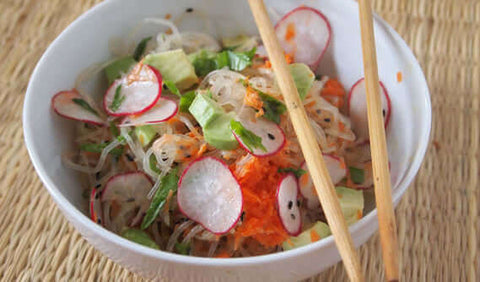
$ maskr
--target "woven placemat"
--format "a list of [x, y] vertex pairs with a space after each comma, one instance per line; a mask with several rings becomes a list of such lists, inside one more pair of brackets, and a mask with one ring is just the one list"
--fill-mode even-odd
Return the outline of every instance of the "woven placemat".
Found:
[[[399, 32], [413, 50], [423, 68], [430, 86], [434, 115], [432, 142], [418, 176], [396, 210], [401, 248], [401, 270], [404, 281], [478, 281], [477, 238], [478, 198], [480, 123], [479, 103], [480, 97], [480, 2], [473, 0], [378, 0], [373, 2], [375, 10]], [[69, 280], [98, 280], [121, 281], [129, 279], [142, 280], [92, 248], [67, 222], [56, 207], [34, 171], [24, 146], [21, 119], [23, 99], [29, 77], [36, 63], [50, 42], [71, 22], [99, 0], [0, 0], [0, 204], [0, 279], [4, 281], [23, 280]], [[369, 240], [360, 250], [362, 265], [368, 281], [383, 281], [383, 273], [378, 234]], [[347, 281], [341, 262], [312, 280], [317, 281]]]

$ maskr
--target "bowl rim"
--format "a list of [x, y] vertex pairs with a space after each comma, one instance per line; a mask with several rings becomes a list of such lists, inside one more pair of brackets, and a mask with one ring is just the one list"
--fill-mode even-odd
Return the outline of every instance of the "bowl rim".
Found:
[[[25, 97], [22, 116], [24, 139], [29, 155], [38, 176], [60, 209], [67, 215], [67, 219], [73, 218], [88, 229], [93, 232], [94, 236], [99, 236], [130, 251], [146, 256], [171, 262], [200, 266], [210, 265], [235, 267], [240, 266], [256, 265], [267, 262], [271, 263], [299, 256], [325, 248], [335, 243], [332, 235], [326, 238], [302, 247], [287, 251], [258, 256], [235, 258], [210, 258], [187, 256], [149, 248], [123, 238], [92, 221], [89, 217], [76, 208], [61, 192], [53, 180], [49, 177], [41, 163], [37, 150], [33, 144], [32, 127], [34, 126], [30, 121], [30, 112], [27, 111], [31, 102], [35, 86], [38, 82], [36, 78], [43, 65], [52, 52], [53, 46], [59, 43], [64, 35], [72, 29], [94, 15], [100, 9], [106, 8], [117, 1], [104, 1], [94, 6], [78, 17], [62, 31], [48, 47], [38, 62], [30, 78]], [[412, 72], [420, 77], [420, 85], [424, 88], [423, 95], [424, 103], [423, 114], [426, 124], [426, 129], [419, 137], [419, 144], [405, 173], [392, 194], [393, 200], [396, 205], [413, 180], [421, 165], [429, 145], [432, 119], [430, 94], [424, 74], [412, 51], [398, 33], [380, 17], [374, 13], [374, 22], [392, 36], [393, 39], [412, 63]], [[372, 220], [377, 217], [377, 209], [375, 208], [348, 229], [353, 236], [368, 224]], [[353, 0], [343, 0], [348, 5], [359, 5]]]

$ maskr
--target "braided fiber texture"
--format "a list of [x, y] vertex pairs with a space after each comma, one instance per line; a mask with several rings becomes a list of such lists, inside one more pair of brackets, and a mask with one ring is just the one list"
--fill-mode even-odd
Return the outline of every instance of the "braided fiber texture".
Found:
[[[480, 233], [477, 207], [480, 197], [479, 183], [480, 105], [480, 0], [374, 0], [374, 9], [398, 31], [412, 49], [425, 72], [432, 96], [433, 120], [431, 145], [415, 181], [405, 195], [396, 210], [400, 246], [402, 281], [480, 281], [477, 238]], [[37, 61], [48, 46], [65, 27], [100, 0], [0, 0], [0, 124], [0, 281], [135, 281], [143, 279], [116, 264], [90, 246], [63, 217], [42, 185], [31, 164], [24, 144], [21, 119], [24, 96], [29, 78]], [[360, 250], [361, 262], [368, 281], [383, 281], [384, 277], [379, 238], [375, 234]], [[309, 281], [348, 281], [343, 266], [339, 263]]]

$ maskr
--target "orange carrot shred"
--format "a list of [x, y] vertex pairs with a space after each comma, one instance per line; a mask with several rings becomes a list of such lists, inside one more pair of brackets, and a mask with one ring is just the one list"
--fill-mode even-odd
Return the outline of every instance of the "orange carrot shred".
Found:
[[285, 40], [290, 41], [295, 37], [296, 32], [295, 28], [295, 24], [293, 23], [289, 23], [287, 26], [285, 36]]
[[315, 242], [321, 239], [320, 235], [314, 230], [312, 229], [310, 232], [310, 236], [311, 242]]

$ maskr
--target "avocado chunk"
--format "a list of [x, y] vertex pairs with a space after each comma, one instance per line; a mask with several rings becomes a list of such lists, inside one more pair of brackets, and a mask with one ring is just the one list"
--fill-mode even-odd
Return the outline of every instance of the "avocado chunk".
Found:
[[352, 189], [340, 186], [335, 187], [337, 195], [339, 199], [341, 209], [348, 225], [350, 225], [356, 222], [361, 218], [363, 214], [364, 204], [364, 200], [363, 191], [359, 190]]
[[139, 126], [135, 127], [134, 132], [141, 145], [144, 147], [150, 144], [153, 139], [156, 135], [157, 134], [156, 127], [153, 125], [146, 125], [142, 126]]
[[211, 145], [221, 150], [232, 150], [238, 148], [238, 142], [234, 136], [230, 128], [230, 122], [233, 118], [233, 115], [229, 114], [223, 114], [218, 117], [207, 126], [203, 130], [205, 140]]
[[230, 128], [230, 122], [233, 117], [233, 114], [228, 114], [213, 100], [205, 94], [197, 94], [189, 108], [190, 113], [191, 113], [200, 125], [202, 127], [205, 139], [210, 145], [222, 150], [231, 150], [236, 148], [238, 144]]
[[312, 86], [314, 79], [315, 81], [315, 76], [314, 74], [308, 66], [302, 63], [294, 63], [289, 65], [290, 70], [300, 97], [303, 101], [304, 100], [308, 92]]
[[284, 250], [288, 250], [304, 246], [321, 239], [325, 238], [331, 234], [329, 226], [325, 222], [317, 221], [311, 228], [307, 229], [295, 237], [291, 237], [283, 242], [282, 246]]
[[115, 80], [119, 78], [124, 74], [128, 73], [130, 69], [133, 65], [137, 63], [133, 58], [132, 56], [127, 56], [118, 59], [114, 61], [106, 67], [105, 67], [104, 71], [106, 75], [109, 85], [111, 85]]
[[198, 82], [198, 78], [196, 74], [193, 66], [185, 53], [182, 49], [173, 50], [160, 53], [150, 54], [144, 57], [144, 63], [149, 65], [157, 69], [162, 75], [163, 79], [171, 81], [176, 85], [179, 90], [184, 90], [189, 88], [193, 85]]
[[209, 124], [220, 116], [225, 114], [224, 110], [213, 100], [205, 94], [198, 94], [195, 98], [191, 104], [189, 108], [190, 113], [193, 115], [202, 128], [206, 128]]

